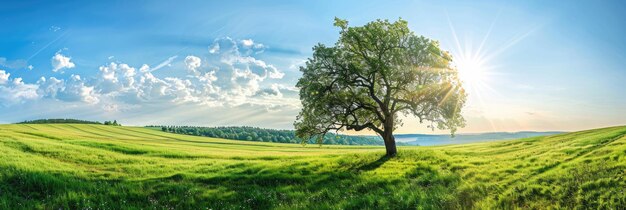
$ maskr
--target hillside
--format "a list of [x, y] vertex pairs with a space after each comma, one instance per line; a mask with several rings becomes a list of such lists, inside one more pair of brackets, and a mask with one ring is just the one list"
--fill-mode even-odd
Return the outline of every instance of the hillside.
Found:
[[423, 147], [400, 147], [398, 158], [382, 158], [385, 148], [376, 146], [324, 146], [236, 141], [175, 134], [145, 128], [95, 125], [63, 124], [20, 124], [16, 125], [0, 125], [0, 209], [118, 209], [123, 208], [226, 209], [273, 208], [280, 209], [343, 208], [403, 209], [514, 208], [593, 208], [618, 209], [626, 206], [626, 127], [615, 127], [516, 140], [458, 145]]

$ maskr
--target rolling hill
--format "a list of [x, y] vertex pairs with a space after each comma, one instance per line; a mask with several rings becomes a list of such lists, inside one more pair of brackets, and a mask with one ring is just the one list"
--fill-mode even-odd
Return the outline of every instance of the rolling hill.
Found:
[[0, 209], [129, 209], [145, 208], [168, 209], [328, 209], [332, 208], [359, 209], [443, 209], [584, 208], [618, 209], [626, 206], [626, 127], [614, 127], [524, 139], [457, 145], [418, 147], [401, 146], [397, 158], [383, 158], [384, 148], [377, 146], [322, 146], [238, 141], [174, 134], [145, 128], [78, 124], [21, 124], [17, 125], [0, 125]]

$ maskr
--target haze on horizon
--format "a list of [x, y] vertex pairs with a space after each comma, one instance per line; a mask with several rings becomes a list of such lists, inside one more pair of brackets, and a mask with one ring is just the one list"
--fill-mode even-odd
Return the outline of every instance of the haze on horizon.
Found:
[[[335, 2], [331, 1], [299, 2], [283, 1], [215, 2], [193, 1], [177, 2], [129, 1], [69, 2], [47, 1], [23, 2], [4, 2], [0, 7], [0, 108], [0, 124], [42, 118], [72, 118], [92, 120], [117, 120], [125, 125], [202, 125], [206, 126], [243, 125], [290, 130], [300, 107], [298, 91], [294, 86], [301, 74], [298, 69], [312, 53], [311, 48], [318, 43], [333, 45], [338, 36], [338, 29], [332, 25], [335, 17], [346, 19], [353, 25], [360, 25], [376, 19], [406, 19], [414, 33], [440, 41], [441, 46], [452, 53], [469, 95], [464, 114], [468, 125], [458, 133], [517, 131], [570, 131], [626, 124], [626, 13], [626, 3], [619, 1], [592, 2], [586, 1], [551, 2], [538, 1], [516, 2], [483, 1], [462, 3], [449, 1], [397, 1], [393, 3], [350, 1]], [[445, 133], [449, 131], [430, 130], [413, 119], [406, 119], [397, 133]]]

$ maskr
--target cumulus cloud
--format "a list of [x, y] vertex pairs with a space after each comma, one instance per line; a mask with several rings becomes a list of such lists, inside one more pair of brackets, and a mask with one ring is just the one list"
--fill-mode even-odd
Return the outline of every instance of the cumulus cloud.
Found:
[[276, 68], [272, 66], [271, 71], [269, 71], [269, 77], [275, 79], [281, 79], [283, 78], [285, 74], [284, 73], [277, 70]]
[[209, 46], [209, 53], [212, 54], [218, 53], [220, 49], [220, 45], [217, 43], [213, 44], [210, 48]]
[[106, 104], [102, 106], [103, 109], [108, 112], [116, 112], [120, 110], [120, 106], [117, 104]]
[[49, 79], [42, 77], [37, 81], [37, 90], [38, 94], [45, 98], [57, 99], [58, 100], [70, 102], [83, 102], [89, 104], [96, 104], [100, 102], [99, 96], [96, 92], [94, 86], [90, 86], [78, 75], [71, 75], [67, 81], [62, 79], [58, 79], [54, 77], [50, 77]]
[[119, 64], [112, 62], [107, 65], [99, 67], [99, 71], [98, 78], [95, 82], [99, 92], [105, 94], [118, 91], [123, 91], [134, 86], [136, 79], [135, 77], [137, 73], [136, 69], [126, 64]]
[[268, 88], [266, 88], [259, 91], [258, 92], [257, 94], [264, 96], [274, 96], [281, 97], [283, 96], [278, 85], [277, 84], [273, 84]]
[[221, 94], [223, 99], [232, 105], [239, 105], [245, 103], [257, 103], [259, 97], [264, 96], [257, 93], [264, 89], [268, 80], [284, 78], [284, 73], [280, 72], [277, 68], [272, 65], [268, 64], [264, 61], [251, 56], [247, 49], [242, 49], [256, 44], [251, 40], [245, 40], [237, 42], [231, 38], [225, 37], [215, 41], [220, 47], [220, 51], [214, 59], [214, 62], [210, 62], [210, 65], [217, 69], [216, 76], [218, 79], [215, 83], [223, 90]]
[[59, 53], [56, 53], [51, 59], [51, 64], [53, 68], [53, 71], [56, 72], [63, 69], [68, 69], [73, 68], [76, 66], [75, 65], [71, 60], [71, 58], [63, 55]]
[[[175, 65], [177, 56], [173, 56], [164, 61], [153, 68], [146, 64], [136, 67], [120, 62], [113, 62], [100, 66], [97, 70], [97, 74], [85, 78], [75, 74], [66, 78], [42, 77], [34, 84], [25, 84], [20, 80], [14, 85], [7, 72], [0, 70], [0, 84], [11, 84], [12, 90], [18, 91], [15, 87], [21, 86], [21, 90], [25, 91], [23, 95], [13, 97], [20, 100], [28, 98], [42, 98], [57, 101], [98, 105], [103, 111], [114, 112], [139, 108], [145, 106], [166, 108], [183, 104], [192, 104], [215, 107], [249, 105], [275, 109], [286, 106], [293, 108], [299, 106], [297, 95], [289, 85], [279, 84], [278, 80], [284, 77], [284, 73], [274, 66], [260, 59], [254, 57], [250, 51], [262, 45], [251, 40], [237, 41], [228, 37], [216, 39], [202, 59], [196, 55], [189, 55], [181, 62]], [[75, 66], [68, 57], [58, 53], [51, 59], [55, 71]], [[174, 69], [163, 77], [153, 71], [165, 66], [182, 67], [186, 69]]]
[[168, 89], [168, 93], [171, 94], [173, 99], [172, 102], [199, 102], [200, 100], [198, 93], [195, 88], [191, 81], [187, 79], [185, 80], [177, 78], [168, 77], [164, 79], [167, 81], [169, 85]]
[[93, 86], [87, 86], [81, 79], [79, 75], [72, 75], [69, 81], [70, 81], [65, 87], [65, 93], [67, 93], [66, 97], [71, 100], [76, 99], [85, 102], [89, 104], [96, 104], [100, 101], [96, 92]]
[[242, 43], [244, 47], [252, 47], [254, 45], [254, 41], [251, 39], [245, 39], [240, 42]]
[[6, 84], [9, 80], [10, 74], [3, 70], [0, 70], [0, 85]]
[[106, 97], [111, 98], [130, 103], [137, 103], [157, 97], [161, 96], [165, 94], [163, 91], [167, 85], [164, 81], [153, 76], [148, 65], [143, 65], [137, 72], [137, 69], [128, 65], [129, 64], [111, 62], [111, 63], [99, 67], [99, 73], [93, 83], [98, 93]]
[[29, 84], [25, 84], [21, 78], [10, 79], [10, 74], [3, 70], [0, 70], [0, 104], [7, 106], [12, 104], [21, 103], [27, 100], [35, 99], [39, 97], [37, 93], [37, 85]]
[[48, 78], [42, 77], [35, 83], [26, 83], [20, 78], [11, 79], [10, 74], [0, 69], [0, 102], [4, 105], [9, 105], [21, 103], [29, 100], [33, 100], [43, 98], [56, 99], [61, 101], [74, 102], [83, 102], [89, 104], [97, 104], [100, 100], [93, 86], [89, 86], [83, 81], [79, 75], [72, 75], [68, 80], [60, 79], [53, 77]]
[[197, 69], [201, 66], [201, 59], [198, 57], [190, 55], [191, 56], [187, 56], [184, 61], [186, 65], [187, 69], [194, 73], [197, 73]]
[[254, 40], [250, 39], [244, 39], [240, 41], [241, 46], [245, 49], [245, 54], [259, 54], [264, 52], [266, 47], [266, 46], [260, 43], [256, 43]]
[[38, 93], [44, 97], [47, 98], [56, 98], [57, 94], [59, 91], [63, 91], [64, 87], [64, 80], [61, 80], [54, 77], [51, 77], [47, 79], [45, 77], [41, 77], [37, 82], [38, 88]]

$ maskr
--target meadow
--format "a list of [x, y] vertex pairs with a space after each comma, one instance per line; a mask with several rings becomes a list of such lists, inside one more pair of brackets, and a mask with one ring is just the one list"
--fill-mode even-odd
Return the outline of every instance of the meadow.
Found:
[[0, 209], [307, 209], [537, 209], [556, 208], [579, 209], [622, 209], [626, 207], [626, 126], [606, 128], [539, 137], [494, 142], [439, 146], [401, 146], [397, 157], [386, 159], [383, 146], [306, 145], [239, 141], [174, 134], [146, 128], [79, 124], [20, 124], [16, 125], [0, 125]]

